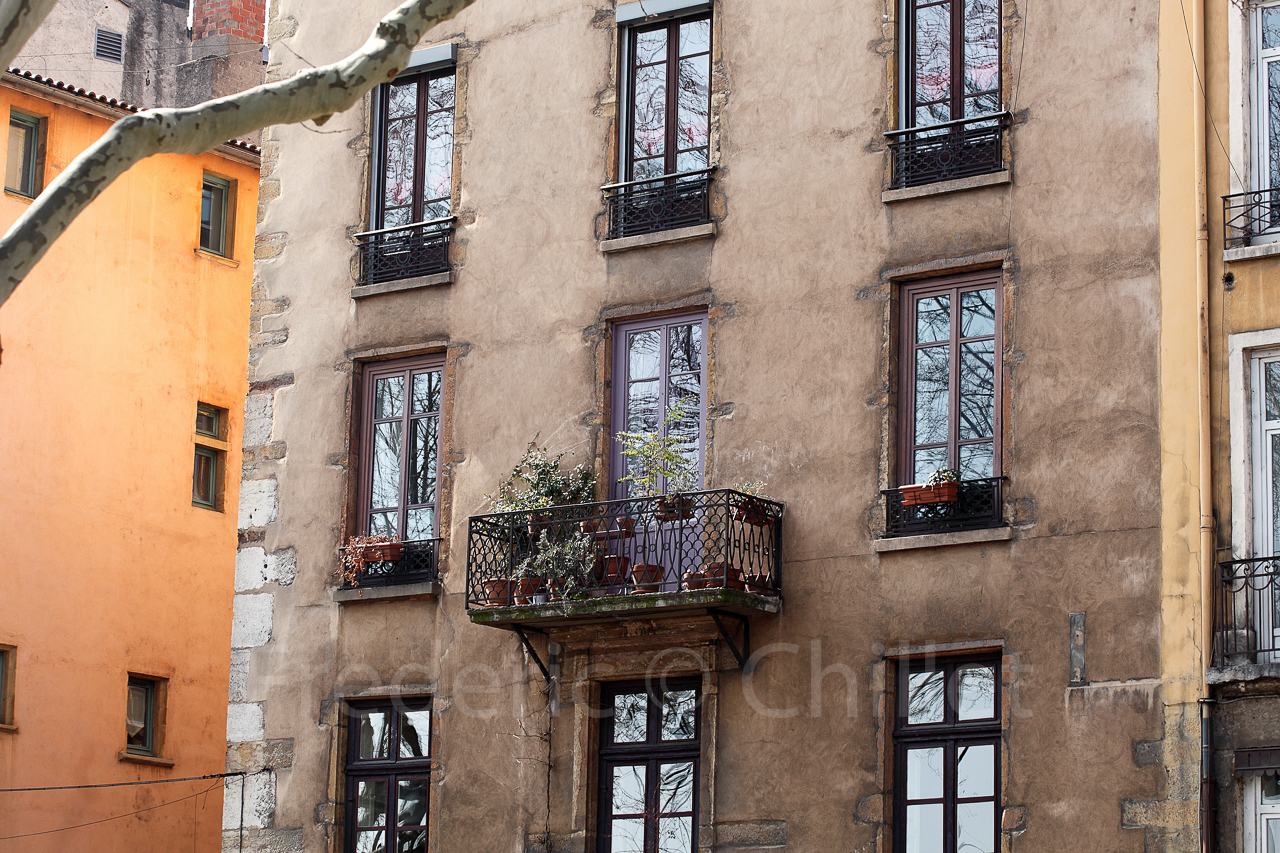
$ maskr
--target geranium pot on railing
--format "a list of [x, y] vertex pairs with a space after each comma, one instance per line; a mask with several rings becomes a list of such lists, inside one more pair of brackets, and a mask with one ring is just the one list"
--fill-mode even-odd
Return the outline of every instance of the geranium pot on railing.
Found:
[[750, 497], [735, 506], [733, 515], [734, 519], [758, 527], [765, 527], [772, 524], [773, 519], [763, 501], [753, 499], [757, 498], [768, 499], [763, 492], [766, 482], [762, 481], [750, 481], [734, 486], [733, 489]]
[[903, 505], [908, 506], [926, 505], [957, 502], [959, 495], [959, 472], [954, 469], [936, 469], [929, 477], [926, 483], [900, 486]]
[[398, 561], [403, 558], [404, 543], [395, 535], [372, 534], [352, 536], [341, 552], [341, 561], [337, 573], [341, 582], [347, 586], [357, 586], [361, 576], [366, 574], [369, 563], [390, 562]]

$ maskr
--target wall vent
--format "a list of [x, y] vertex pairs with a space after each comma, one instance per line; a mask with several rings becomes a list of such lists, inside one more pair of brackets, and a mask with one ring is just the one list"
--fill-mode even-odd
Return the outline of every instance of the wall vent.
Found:
[[123, 41], [123, 34], [98, 28], [96, 30], [94, 54], [95, 58], [117, 63], [122, 63]]

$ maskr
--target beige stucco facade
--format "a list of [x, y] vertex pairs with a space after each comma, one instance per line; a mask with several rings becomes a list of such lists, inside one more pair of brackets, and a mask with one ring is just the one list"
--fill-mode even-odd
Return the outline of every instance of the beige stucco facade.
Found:
[[[1001, 169], [963, 181], [892, 190], [885, 132], [899, 127], [897, 3], [712, 4], [711, 219], [714, 226], [619, 251], [605, 239], [600, 187], [618, 180], [618, 8], [569, 0], [537, 4], [482, 0], [421, 43], [458, 45], [450, 275], [352, 294], [359, 265], [353, 235], [370, 229], [370, 161], [377, 139], [369, 100], [321, 127], [275, 127], [264, 136], [229, 717], [252, 722], [229, 735], [228, 769], [262, 771], [246, 784], [246, 850], [346, 850], [346, 699], [431, 697], [434, 715], [429, 849], [597, 851], [599, 697], [609, 684], [656, 672], [697, 677], [702, 690], [697, 849], [894, 850], [903, 834], [894, 817], [895, 674], [904, 661], [967, 652], [998, 662], [1001, 704], [1000, 850], [1196, 850], [1202, 656], [1196, 357], [1195, 197], [1187, 64], [1161, 56], [1184, 38], [1178, 4], [1002, 3], [1001, 103], [1013, 112]], [[557, 651], [550, 686], [516, 635], [467, 612], [468, 527], [533, 436], [610, 478], [613, 335], [623, 321], [698, 311], [707, 317], [705, 486], [716, 489], [759, 478], [785, 507], [781, 611], [750, 616], [751, 665], [744, 669], [707, 614], [639, 608], [607, 621], [560, 620], [529, 639], [542, 664]], [[902, 479], [899, 451], [902, 292], [914, 283], [980, 269], [1000, 280], [1000, 525], [964, 533], [885, 538], [886, 496]], [[425, 353], [442, 357], [445, 389], [440, 425], [440, 583], [431, 589], [337, 594], [334, 570], [359, 517], [361, 372], [366, 363]], [[388, 4], [343, 4], [343, 16], [280, 0], [268, 27], [278, 74], [340, 57], [361, 43]], [[237, 845], [241, 816], [228, 795], [223, 844]], [[297, 563], [287, 583], [255, 568], [284, 558]]]

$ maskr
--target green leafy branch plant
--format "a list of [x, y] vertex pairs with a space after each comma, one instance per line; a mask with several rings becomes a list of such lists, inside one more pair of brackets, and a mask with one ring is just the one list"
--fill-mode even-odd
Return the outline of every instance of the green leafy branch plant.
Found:
[[484, 496], [491, 501], [494, 512], [529, 511], [539, 510], [554, 506], [590, 503], [595, 497], [596, 473], [581, 463], [568, 471], [562, 470], [561, 463], [567, 452], [552, 455], [546, 447], [539, 447], [535, 439], [528, 444], [523, 456], [500, 486], [496, 494]]
[[695, 465], [682, 450], [683, 436], [671, 433], [670, 428], [685, 417], [686, 401], [682, 400], [670, 408], [663, 422], [662, 428], [654, 432], [635, 433], [620, 431], [615, 436], [623, 446], [622, 455], [629, 460], [628, 474], [619, 481], [634, 483], [639, 497], [657, 497], [665, 494], [673, 495], [696, 490], [698, 486], [698, 473]]
[[593, 569], [596, 558], [596, 544], [591, 535], [576, 528], [566, 528], [568, 535], [557, 538], [551, 535], [544, 536], [516, 568], [515, 579], [538, 578], [547, 581], [550, 588], [565, 598], [580, 598], [585, 593], [588, 575]]

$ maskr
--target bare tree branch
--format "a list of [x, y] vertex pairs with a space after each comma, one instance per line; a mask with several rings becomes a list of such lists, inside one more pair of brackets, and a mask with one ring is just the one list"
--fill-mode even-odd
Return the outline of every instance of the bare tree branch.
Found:
[[0, 0], [0, 68], [8, 68], [19, 54], [30, 38], [57, 4], [58, 0]]
[[[407, 0], [379, 23], [369, 40], [357, 51], [339, 62], [303, 71], [287, 80], [268, 84], [188, 108], [150, 110], [120, 119], [51, 183], [0, 240], [0, 306], [74, 219], [121, 174], [143, 158], [160, 153], [199, 154], [222, 143], [271, 124], [291, 124], [313, 119], [321, 125], [332, 115], [349, 109], [375, 85], [393, 79], [406, 64], [413, 49], [426, 30], [455, 16], [474, 0]], [[38, 2], [34, 0], [0, 0], [4, 2]]]

